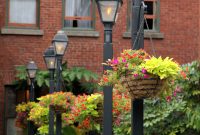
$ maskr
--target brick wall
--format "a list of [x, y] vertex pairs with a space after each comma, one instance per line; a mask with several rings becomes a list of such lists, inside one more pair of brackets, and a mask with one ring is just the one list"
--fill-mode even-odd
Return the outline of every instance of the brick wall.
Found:
[[[0, 83], [0, 135], [3, 135], [2, 122], [3, 103], [4, 85], [11, 83], [14, 78], [14, 66], [17, 65], [27, 64], [28, 60], [34, 60], [40, 68], [45, 68], [43, 57], [43, 52], [50, 44], [52, 39], [56, 32], [62, 28], [62, 0], [42, 0], [40, 3], [40, 28], [45, 31], [43, 36], [8, 35], [0, 34]], [[161, 0], [160, 23], [160, 30], [164, 35], [164, 39], [153, 39], [153, 45], [157, 55], [168, 56], [172, 57], [180, 63], [184, 63], [189, 62], [198, 58], [198, 52], [200, 52], [199, 39], [199, 24], [200, 26], [198, 7], [199, 9], [199, 1], [184, 0], [184, 2], [180, 0]], [[69, 46], [63, 59], [68, 61], [69, 66], [83, 66], [100, 74], [102, 70], [101, 62], [102, 64], [103, 38], [103, 26], [99, 19], [98, 13], [96, 13], [96, 30], [100, 32], [100, 36], [98, 38], [94, 37], [81, 37], [69, 36]], [[116, 56], [124, 49], [130, 48], [131, 38], [123, 38], [123, 34], [126, 30], [126, 16], [127, 10], [126, 8], [127, 4], [124, 0], [124, 5], [120, 12], [117, 22], [113, 29], [113, 39], [114, 55]], [[5, 27], [6, 7], [6, 0], [0, 0], [0, 28]], [[146, 38], [145, 43], [145, 49], [150, 53], [152, 53], [152, 46], [150, 40]]]

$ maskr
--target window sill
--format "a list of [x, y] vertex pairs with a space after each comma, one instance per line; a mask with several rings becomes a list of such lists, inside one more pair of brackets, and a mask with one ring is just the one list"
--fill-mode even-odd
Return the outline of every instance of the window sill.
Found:
[[98, 31], [94, 31], [90, 30], [92, 31], [88, 30], [84, 30], [80, 31], [82, 30], [77, 31], [79, 30], [75, 31], [63, 30], [66, 32], [67, 36], [71, 36], [84, 37], [99, 37], [99, 32]]
[[[164, 34], [159, 32], [151, 31], [145, 31], [144, 34], [144, 38], [150, 38], [150, 37], [154, 39], [164, 39]], [[131, 32], [124, 32], [123, 34], [123, 38], [131, 38]]]
[[44, 31], [43, 30], [33, 29], [29, 29], [15, 28], [2, 28], [1, 30], [1, 34], [3, 34], [10, 35], [8, 34], [15, 35], [36, 35], [40, 36], [44, 35]]

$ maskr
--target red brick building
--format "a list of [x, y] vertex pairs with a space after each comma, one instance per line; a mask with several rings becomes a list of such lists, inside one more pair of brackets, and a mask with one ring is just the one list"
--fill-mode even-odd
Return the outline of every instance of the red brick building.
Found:
[[[0, 72], [0, 135], [3, 135], [4, 92], [5, 94], [4, 85], [11, 84], [14, 79], [16, 65], [23, 65], [28, 63], [28, 61], [33, 60], [37, 63], [38, 67], [44, 69], [45, 65], [43, 59], [43, 52], [51, 43], [53, 37], [57, 31], [62, 29], [65, 30], [69, 38], [69, 45], [63, 59], [68, 61], [69, 66], [81, 66], [101, 74], [102, 69], [103, 53], [103, 47], [104, 35], [103, 26], [100, 20], [94, 1], [86, 0], [79, 0], [84, 2], [78, 2], [75, 0], [30, 0], [26, 3], [19, 0], [0, 0]], [[199, 36], [200, 30], [200, 1], [196, 0], [146, 0], [146, 4], [148, 5], [148, 14], [145, 16], [149, 25], [149, 29], [145, 26], [145, 49], [151, 54], [154, 47], [157, 55], [168, 56], [172, 57], [180, 63], [186, 63], [200, 58], [200, 40]], [[113, 29], [113, 40], [114, 56], [118, 55], [123, 49], [131, 48], [130, 27], [130, 5], [129, 0], [124, 0], [124, 3], [119, 13], [117, 21]], [[153, 37], [153, 45], [151, 42], [149, 37]]]

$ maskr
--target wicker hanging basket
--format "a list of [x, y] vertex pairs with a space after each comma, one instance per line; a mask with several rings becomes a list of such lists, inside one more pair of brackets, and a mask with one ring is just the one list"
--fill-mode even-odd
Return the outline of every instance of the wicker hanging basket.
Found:
[[98, 113], [99, 117], [93, 117], [93, 119], [96, 123], [101, 124], [103, 123], [103, 105], [104, 104], [100, 103], [98, 104], [97, 105], [97, 109], [96, 110]]
[[[93, 117], [93, 120], [97, 123], [101, 125], [101, 129], [103, 126], [103, 104], [101, 103], [97, 105], [97, 109], [96, 110], [98, 111], [99, 117]], [[113, 122], [117, 119], [116, 118], [114, 115], [112, 119], [113, 123], [115, 123]]]
[[65, 113], [66, 111], [66, 109], [61, 106], [53, 105], [51, 105], [51, 107], [55, 113]]
[[156, 77], [152, 77], [147, 79], [135, 79], [132, 74], [127, 74], [127, 75], [121, 78], [122, 84], [122, 85], [128, 89], [130, 96], [133, 99], [142, 99], [147, 98], [154, 97], [158, 94], [161, 89], [163, 83], [164, 82], [157, 77], [156, 79]]

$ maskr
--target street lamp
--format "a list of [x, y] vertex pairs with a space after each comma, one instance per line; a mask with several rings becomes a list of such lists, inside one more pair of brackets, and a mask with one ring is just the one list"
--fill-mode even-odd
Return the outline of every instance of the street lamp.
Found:
[[[54, 47], [56, 55], [57, 63], [57, 77], [56, 81], [57, 79], [56, 90], [57, 92], [61, 91], [61, 77], [62, 67], [61, 69], [62, 59], [63, 57], [65, 52], [68, 45], [68, 38], [64, 31], [58, 31], [56, 35], [54, 37], [52, 41], [52, 43]], [[61, 117], [61, 113], [57, 113], [56, 116], [56, 135], [61, 135], [62, 123]]]
[[68, 45], [68, 38], [65, 33], [64, 31], [58, 31], [56, 35], [54, 37], [52, 41], [52, 43], [54, 47], [56, 55], [57, 63], [57, 80], [56, 91], [60, 91], [61, 89], [61, 83], [60, 85], [61, 79], [61, 70], [62, 72], [61, 66], [62, 62], [62, 58], [65, 52]]
[[[112, 59], [113, 55], [112, 38], [112, 28], [115, 23], [118, 10], [122, 3], [122, 1], [120, 0], [96, 0], [96, 2], [100, 16], [101, 20], [104, 25], [104, 41], [103, 54], [103, 58], [104, 62], [108, 59]], [[110, 86], [106, 86], [103, 88], [104, 94], [104, 105], [103, 126], [104, 124], [103, 131], [103, 135], [112, 135], [112, 87]], [[103, 70], [111, 69], [111, 67], [103, 65]]]
[[[38, 69], [34, 61], [30, 61], [27, 65], [26, 69], [27, 71], [27, 73], [31, 83], [30, 87], [29, 98], [30, 101], [33, 102], [35, 98], [34, 85], [34, 83], [36, 75], [37, 69]], [[34, 124], [30, 121], [28, 121], [28, 135], [34, 135]]]
[[64, 31], [58, 31], [56, 35], [55, 35], [53, 40], [52, 41], [53, 45], [55, 49], [57, 57], [58, 56], [63, 56], [67, 47], [68, 43], [68, 39]]
[[99, 12], [101, 20], [104, 24], [107, 23], [113, 23], [111, 24], [115, 23], [119, 7], [122, 5], [122, 0], [96, 0], [97, 5]]
[[31, 82], [30, 93], [29, 92], [30, 97], [30, 101], [34, 101], [35, 96], [34, 98], [35, 95], [34, 90], [34, 82], [37, 70], [38, 69], [34, 61], [30, 61], [27, 66], [26, 71], [27, 69], [28, 76]]
[[50, 89], [49, 93], [53, 93], [54, 91], [54, 72], [56, 68], [56, 56], [53, 46], [50, 46], [44, 53], [44, 55], [43, 55], [45, 63], [47, 67], [50, 72]]
[[[50, 88], [49, 92], [50, 94], [54, 92], [54, 73], [56, 66], [56, 57], [55, 53], [54, 48], [55, 47], [51, 46], [44, 52], [43, 58], [44, 56], [44, 60], [48, 69], [50, 73]], [[54, 112], [51, 106], [49, 106], [49, 135], [54, 135]]]

